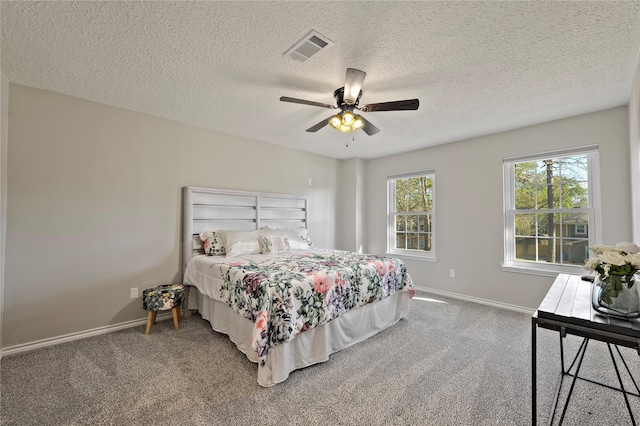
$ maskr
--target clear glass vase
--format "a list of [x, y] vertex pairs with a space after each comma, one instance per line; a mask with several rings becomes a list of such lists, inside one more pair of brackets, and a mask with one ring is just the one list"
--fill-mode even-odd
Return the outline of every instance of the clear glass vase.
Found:
[[592, 304], [595, 310], [603, 314], [628, 319], [636, 318], [640, 317], [640, 294], [638, 291], [638, 274], [630, 276], [610, 275], [606, 278], [596, 277], [593, 288], [592, 295]]

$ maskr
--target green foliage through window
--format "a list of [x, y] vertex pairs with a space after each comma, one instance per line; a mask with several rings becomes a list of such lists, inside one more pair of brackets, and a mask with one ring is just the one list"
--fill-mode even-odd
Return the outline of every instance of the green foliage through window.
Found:
[[433, 174], [404, 178], [398, 178], [390, 180], [390, 188], [393, 192], [395, 202], [394, 211], [389, 213], [393, 215], [395, 237], [393, 244], [389, 244], [394, 248], [402, 250], [415, 250], [429, 253], [432, 249], [433, 227]]
[[561, 264], [582, 265], [585, 261], [586, 248], [589, 244], [589, 175], [587, 155], [574, 155], [534, 161], [521, 162], [513, 164], [514, 205], [513, 218], [515, 245], [515, 260]]

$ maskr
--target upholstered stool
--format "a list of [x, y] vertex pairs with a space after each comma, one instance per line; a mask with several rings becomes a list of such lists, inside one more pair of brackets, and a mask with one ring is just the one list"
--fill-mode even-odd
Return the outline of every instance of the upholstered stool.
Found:
[[148, 288], [143, 291], [143, 308], [148, 311], [148, 315], [145, 334], [149, 334], [151, 325], [155, 323], [157, 311], [168, 310], [172, 311], [174, 326], [177, 331], [179, 327], [178, 321], [182, 319], [181, 316], [180, 307], [184, 299], [184, 286], [179, 284], [167, 284]]

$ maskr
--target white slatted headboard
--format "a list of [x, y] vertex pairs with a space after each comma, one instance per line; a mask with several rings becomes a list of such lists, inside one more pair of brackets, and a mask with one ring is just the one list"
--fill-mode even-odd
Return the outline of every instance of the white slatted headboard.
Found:
[[276, 228], [306, 228], [308, 219], [308, 201], [306, 196], [224, 190], [195, 187], [183, 187], [183, 269], [194, 254], [204, 254], [203, 244], [199, 237], [200, 233], [204, 231], [213, 231], [221, 229], [230, 230], [256, 230], [264, 226], [268, 226]]

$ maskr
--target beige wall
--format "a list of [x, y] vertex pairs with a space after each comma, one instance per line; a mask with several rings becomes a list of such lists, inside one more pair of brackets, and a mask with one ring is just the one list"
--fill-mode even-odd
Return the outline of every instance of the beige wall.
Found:
[[143, 318], [140, 299], [129, 299], [130, 287], [142, 288], [180, 280], [181, 187], [190, 185], [206, 187], [309, 195], [309, 234], [318, 247], [335, 247], [338, 160], [250, 140], [50, 92], [10, 84], [9, 154], [5, 297], [2, 348]]
[[[407, 260], [409, 270], [417, 286], [533, 309], [538, 306], [554, 279], [547, 277], [502, 271], [504, 234], [503, 217], [503, 189], [502, 162], [504, 157], [599, 143], [601, 172], [603, 243], [613, 243], [630, 240], [632, 231], [630, 201], [628, 112], [626, 106], [604, 111], [551, 122], [516, 130], [429, 148], [413, 152], [367, 161], [367, 216], [368, 252], [383, 253], [386, 248], [386, 179], [389, 174], [433, 168], [436, 172], [436, 205], [437, 263]], [[449, 278], [449, 269], [456, 269], [456, 278]]]
[[[3, 303], [4, 298], [5, 254], [6, 214], [7, 173], [7, 157], [8, 135], [8, 111], [9, 107], [8, 103], [9, 83], [0, 67], [0, 343], [2, 343], [2, 328], [4, 312]], [[2, 345], [0, 344], [0, 356], [2, 353]]]
[[359, 252], [363, 251], [366, 239], [364, 222], [365, 220], [364, 210], [365, 206], [366, 176], [366, 160], [358, 158], [349, 159], [341, 161], [339, 167], [339, 179], [338, 225], [337, 248], [344, 250]]
[[[2, 348], [144, 318], [139, 299], [131, 300], [128, 291], [180, 279], [180, 188], [187, 185], [309, 195], [310, 201], [310, 232], [316, 246], [355, 249], [362, 243], [365, 251], [383, 254], [386, 248], [386, 177], [390, 174], [430, 168], [436, 168], [438, 263], [406, 260], [417, 286], [532, 308], [537, 306], [553, 280], [547, 277], [503, 272], [502, 161], [504, 157], [597, 143], [601, 149], [604, 244], [632, 239], [629, 167], [630, 112], [624, 107], [369, 161], [358, 159], [342, 161], [250, 140], [58, 94], [11, 84], [9, 102], [8, 141], [8, 177], [1, 176], [0, 186], [8, 183], [5, 283], [2, 330]], [[456, 269], [456, 278], [449, 278], [448, 269]]]
[[629, 104], [629, 130], [631, 181], [632, 218], [633, 222], [633, 241], [640, 245], [640, 59], [636, 66]]

